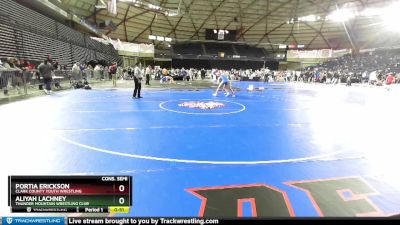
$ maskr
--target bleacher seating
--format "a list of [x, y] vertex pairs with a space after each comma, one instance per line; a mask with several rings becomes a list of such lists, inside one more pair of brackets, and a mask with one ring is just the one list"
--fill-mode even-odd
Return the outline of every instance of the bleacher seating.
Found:
[[17, 56], [21, 58], [26, 58], [32, 60], [38, 60], [42, 61], [47, 55], [52, 54], [55, 44], [53, 43], [54, 39], [34, 33], [25, 31], [22, 35], [23, 37], [23, 42], [21, 43], [17, 43], [15, 44], [22, 48], [21, 52], [17, 52]]
[[239, 45], [235, 45], [235, 47], [237, 51], [238, 55], [242, 56], [253, 57], [257, 58], [258, 57], [264, 57], [265, 55], [262, 49], [260, 48], [255, 47], [247, 45], [237, 44]]
[[37, 31], [52, 37], [56, 37], [56, 25], [55, 21], [37, 12], [19, 4], [14, 1], [10, 0], [1, 0], [0, 9], [0, 13], [4, 14], [8, 16], [11, 23], [23, 23], [23, 25], [36, 29]]
[[57, 23], [58, 34], [58, 38], [61, 40], [64, 40], [77, 45], [82, 45], [85, 43], [85, 39], [84, 34], [74, 30], [73, 29], [62, 24]]
[[1, 30], [0, 40], [1, 46], [5, 46], [4, 47], [0, 47], [0, 58], [4, 58], [9, 56], [11, 55], [15, 55], [17, 54], [15, 50], [16, 50], [14, 38], [13, 28], [11, 27], [0, 23], [0, 32]]
[[232, 45], [233, 44], [219, 43], [204, 43], [204, 47], [205, 45], [207, 55], [218, 55], [220, 51], [225, 53], [225, 57], [227, 56], [231, 56], [235, 55]]
[[86, 42], [87, 46], [93, 49], [102, 49], [104, 46], [105, 45], [97, 41], [90, 38], [91, 37], [86, 36]]
[[[235, 59], [234, 55], [238, 55], [243, 59], [252, 59], [259, 60], [266, 57], [265, 53], [264, 53], [263, 49], [243, 44], [230, 43], [208, 42], [203, 43], [199, 42], [187, 42], [183, 43], [178, 43], [173, 46], [173, 54], [179, 58], [193, 58], [192, 56], [198, 57], [200, 59], [206, 59], [212, 57], [219, 56], [219, 53], [224, 52], [224, 58]], [[205, 52], [203, 52], [203, 45], [205, 49]]]
[[47, 17], [12, 0], [1, 0], [0, 9], [0, 58], [15, 56], [33, 61], [41, 61], [51, 53], [53, 59], [59, 61], [60, 64], [69, 66], [78, 61], [83, 62], [93, 60], [106, 60], [109, 62], [114, 61], [120, 63], [122, 61], [117, 52], [111, 44], [107, 45], [91, 39], [90, 37], [67, 26]]
[[398, 63], [400, 60], [400, 49], [377, 49], [377, 50], [370, 52], [361, 53], [352, 55], [350, 54], [324, 62], [318, 65], [309, 67], [308, 69], [314, 69], [318, 68], [319, 71], [326, 71], [334, 73], [340, 71], [340, 74], [344, 75], [348, 75], [351, 73], [356, 75], [360, 77], [362, 73], [367, 72], [377, 71], [383, 75], [387, 75], [388, 73], [392, 73], [397, 74], [400, 70], [400, 63]]
[[52, 57], [58, 60], [61, 65], [72, 65], [70, 61], [71, 57], [70, 46], [70, 44], [58, 40], [54, 40], [53, 42], [54, 48], [53, 46], [54, 50], [56, 48], [60, 50], [52, 52]]
[[179, 43], [174, 45], [173, 46], [173, 50], [174, 54], [187, 55], [202, 55], [203, 53], [202, 47], [200, 43]]

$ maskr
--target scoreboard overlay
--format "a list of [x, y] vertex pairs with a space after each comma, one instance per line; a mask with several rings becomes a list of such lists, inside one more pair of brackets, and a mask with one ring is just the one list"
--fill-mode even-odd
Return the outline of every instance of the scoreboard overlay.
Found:
[[115, 211], [129, 211], [129, 208], [132, 204], [132, 180], [131, 176], [108, 176], [8, 176], [8, 182], [9, 186], [8, 205], [13, 213], [53, 213], [67, 212], [70, 213], [74, 212], [87, 213], [109, 213]]

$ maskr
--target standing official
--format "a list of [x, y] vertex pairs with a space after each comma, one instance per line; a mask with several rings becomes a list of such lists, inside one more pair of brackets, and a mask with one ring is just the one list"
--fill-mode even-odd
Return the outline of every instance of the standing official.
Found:
[[142, 98], [141, 95], [141, 83], [143, 78], [142, 75], [141, 70], [137, 64], [134, 70], [134, 80], [135, 86], [133, 94], [133, 98]]
[[145, 85], [150, 85], [149, 81], [150, 81], [151, 66], [149, 65], [146, 69], [145, 71], [146, 81]]

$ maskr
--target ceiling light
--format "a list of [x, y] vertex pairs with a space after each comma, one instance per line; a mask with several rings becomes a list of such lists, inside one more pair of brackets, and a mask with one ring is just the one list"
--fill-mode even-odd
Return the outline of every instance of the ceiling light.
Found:
[[337, 10], [336, 10], [327, 16], [327, 19], [337, 22], [344, 22], [354, 18], [357, 15], [349, 9], [339, 9]]
[[304, 16], [299, 18], [298, 20], [300, 21], [313, 22], [314, 22], [320, 19], [319, 15], [318, 17], [315, 15], [307, 15], [309, 16]]
[[95, 8], [98, 9], [105, 9], [108, 7], [105, 5], [95, 5]]
[[179, 13], [175, 10], [169, 10], [165, 12], [166, 17], [167, 16], [172, 16], [170, 17], [174, 16], [177, 16], [178, 14]]
[[149, 34], [148, 39], [152, 40], [156, 40], [156, 36], [152, 35], [150, 35]]
[[171, 42], [172, 40], [173, 39], [169, 37], [165, 37], [165, 41], [167, 42]]
[[387, 8], [383, 10], [382, 11], [381, 17], [385, 27], [389, 30], [399, 32], [400, 30], [400, 26], [399, 28], [398, 22], [400, 18], [399, 12], [400, 8], [400, 2], [393, 4], [392, 6]]
[[361, 12], [360, 15], [368, 17], [372, 16], [376, 16], [381, 14], [383, 10], [382, 9], [372, 8], [367, 8]]
[[157, 40], [160, 41], [164, 41], [164, 37], [162, 36], [157, 36]]

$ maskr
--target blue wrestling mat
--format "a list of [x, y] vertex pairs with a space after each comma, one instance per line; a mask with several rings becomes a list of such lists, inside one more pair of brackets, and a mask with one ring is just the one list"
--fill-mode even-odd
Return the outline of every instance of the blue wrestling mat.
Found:
[[[233, 85], [241, 89], [235, 97], [225, 97], [222, 92], [217, 97], [211, 96], [214, 90], [208, 89], [196, 91], [176, 90], [143, 90], [143, 99], [132, 99], [132, 90], [74, 90], [0, 106], [1, 146], [1, 176], [5, 182], [6, 175], [45, 175], [50, 174], [73, 175], [131, 175], [133, 179], [133, 205], [129, 216], [201, 216], [224, 217], [327, 216], [388, 216], [400, 212], [400, 181], [398, 173], [399, 154], [398, 139], [398, 91], [371, 88], [296, 84], [272, 84], [241, 82]], [[249, 92], [245, 89], [252, 84], [257, 90]], [[0, 193], [6, 193], [6, 185], [1, 185]], [[1, 204], [1, 212], [7, 212], [6, 204]], [[4, 194], [0, 202], [6, 201]]]

